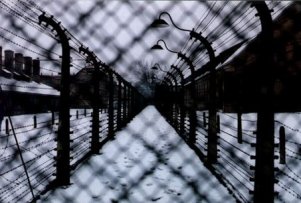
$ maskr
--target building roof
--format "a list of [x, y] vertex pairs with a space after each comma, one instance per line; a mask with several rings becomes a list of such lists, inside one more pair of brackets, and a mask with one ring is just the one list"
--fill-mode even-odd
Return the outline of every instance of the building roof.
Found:
[[0, 87], [2, 91], [9, 92], [19, 92], [33, 94], [52, 95], [60, 95], [60, 92], [51, 87], [41, 83], [33, 82], [35, 81], [29, 82], [23, 81], [19, 81], [12, 78], [12, 79], [7, 78], [3, 77], [0, 76]]

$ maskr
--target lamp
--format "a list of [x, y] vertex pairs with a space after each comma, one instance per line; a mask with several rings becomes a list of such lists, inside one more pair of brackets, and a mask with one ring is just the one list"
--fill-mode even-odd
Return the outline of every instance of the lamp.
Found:
[[216, 58], [215, 54], [210, 42], [204, 37], [203, 38], [202, 33], [197, 33], [194, 29], [190, 30], [181, 28], [175, 24], [170, 14], [169, 13], [164, 11], [160, 14], [158, 19], [154, 20], [154, 21], [151, 25], [151, 27], [156, 28], [160, 28], [167, 27], [168, 25], [168, 23], [164, 20], [160, 18], [164, 15], [167, 15], [169, 18], [174, 27], [182, 31], [188, 32], [190, 33], [190, 37], [196, 39], [204, 45], [207, 50], [209, 54], [210, 60], [211, 61], [213, 62]]
[[155, 19], [151, 25], [152, 28], [164, 28], [169, 26], [169, 24], [164, 20], [160, 18], [164, 15], [167, 15], [172, 23], [177, 29], [188, 32], [191, 32], [191, 30], [184, 29], [177, 26], [174, 22], [171, 16], [168, 12], [165, 11], [160, 14], [158, 19]]
[[151, 69], [155, 70], [159, 70], [163, 72], [167, 73], [168, 71], [163, 70], [160, 65], [161, 64], [155, 63], [153, 67]]
[[162, 42], [167, 50], [170, 52], [178, 54], [179, 53], [168, 48], [164, 40], [160, 39], [161, 40], [158, 40], [156, 44], [151, 47], [151, 50], [163, 50], [163, 47], [158, 43]]
[[165, 20], [161, 19], [155, 19], [151, 25], [152, 28], [164, 28], [169, 26], [169, 25]]
[[163, 47], [161, 45], [157, 44], [154, 45], [150, 48], [153, 50], [163, 50]]
[[[190, 32], [190, 37], [196, 39], [202, 43], [208, 51], [210, 59], [210, 62], [214, 64], [213, 66], [216, 66], [217, 64], [225, 62], [232, 54], [246, 42], [249, 40], [245, 40], [240, 43], [237, 44], [220, 53], [220, 55], [216, 57], [213, 49], [210, 42], [204, 37], [203, 37], [201, 33], [197, 33], [194, 29], [190, 30], [181, 28], [175, 24], [171, 16], [168, 12], [165, 11], [160, 14], [158, 19], [155, 19], [151, 25], [151, 27], [156, 28], [164, 28], [169, 26], [169, 24], [163, 19], [162, 18], [163, 15], [167, 15], [169, 18], [174, 27], [182, 31], [189, 32]], [[164, 49], [157, 42], [157, 45], [154, 45], [154, 49]], [[164, 42], [165, 46], [167, 45]]]
[[[178, 56], [185, 60], [186, 62], [189, 66], [191, 70], [191, 84], [190, 88], [191, 90], [192, 106], [190, 109], [190, 123], [189, 142], [194, 143], [196, 140], [196, 128], [197, 124], [196, 105], [195, 101], [196, 97], [195, 92], [196, 88], [195, 81], [195, 68], [191, 60], [183, 54], [179, 53]], [[189, 32], [190, 34], [191, 39], [194, 38], [201, 42], [207, 50], [209, 55], [210, 61], [213, 63], [216, 59], [214, 51], [211, 45], [206, 38], [201, 35], [201, 33], [197, 33], [194, 29], [192, 30], [183, 29], [179, 27], [173, 22], [172, 18], [169, 13], [165, 12], [163, 12], [159, 15], [159, 19], [154, 21], [152, 24], [152, 27], [166, 27], [167, 23], [161, 19], [162, 15], [164, 15], [164, 14], [168, 16], [172, 24], [178, 29], [182, 31]], [[215, 119], [209, 119], [210, 123], [211, 123], [210, 127], [215, 126], [211, 124], [215, 122], [216, 116], [216, 112], [214, 104], [216, 104], [214, 102], [210, 102], [209, 114], [209, 118], [212, 118], [212, 115], [215, 115]], [[212, 128], [209, 128], [208, 133], [208, 138], [209, 136], [212, 140], [211, 136], [212, 137], [216, 138], [216, 133], [211, 133], [213, 132]], [[212, 144], [213, 142], [208, 139], [208, 146], [212, 148]], [[214, 73], [215, 71], [215, 66], [211, 66], [211, 72]], [[215, 98], [212, 97], [212, 94], [210, 94], [211, 101], [215, 101]], [[209, 81], [214, 81], [215, 83], [215, 76], [212, 76], [212, 79]], [[209, 153], [211, 156], [211, 151], [214, 151], [209, 149]], [[214, 84], [212, 85], [211, 83], [211, 86], [215, 86]], [[214, 89], [212, 88], [212, 90], [216, 90]], [[210, 158], [212, 157], [207, 156]]]

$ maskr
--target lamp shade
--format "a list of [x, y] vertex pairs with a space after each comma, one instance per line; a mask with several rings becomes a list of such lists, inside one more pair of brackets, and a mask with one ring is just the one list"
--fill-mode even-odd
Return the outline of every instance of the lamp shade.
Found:
[[157, 44], [156, 44], [150, 48], [153, 50], [163, 50], [163, 47], [161, 45]]
[[151, 25], [152, 28], [164, 28], [169, 26], [169, 25], [165, 20], [161, 19], [156, 19], [156, 21], [155, 19]]

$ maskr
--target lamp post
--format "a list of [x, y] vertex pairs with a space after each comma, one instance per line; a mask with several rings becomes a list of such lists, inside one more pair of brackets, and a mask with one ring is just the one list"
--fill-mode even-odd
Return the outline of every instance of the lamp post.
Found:
[[[162, 12], [159, 16], [159, 18], [154, 21], [151, 25], [151, 27], [159, 28], [163, 28], [169, 26], [167, 22], [160, 18], [164, 15], [167, 15], [174, 27], [175, 27], [179, 30], [191, 33], [190, 34], [190, 38], [196, 39], [202, 44], [203, 44], [209, 55], [210, 64], [209, 69], [210, 73], [209, 78], [210, 87], [209, 94], [209, 105], [208, 109], [209, 113], [208, 138], [208, 146], [207, 163], [209, 164], [216, 163], [217, 159], [217, 115], [216, 92], [216, 73], [215, 69], [218, 63], [213, 49], [210, 42], [206, 38], [202, 36], [202, 33], [197, 33], [194, 29], [190, 30], [181, 28], [175, 24], [171, 16], [168, 12]], [[193, 82], [192, 86], [195, 86], [195, 82], [192, 81], [196, 78], [194, 69], [191, 73], [191, 82]], [[194, 102], [194, 107], [196, 107], [195, 101]], [[195, 99], [195, 95], [194, 98]]]
[[191, 72], [191, 80], [190, 89], [189, 87], [190, 92], [191, 102], [189, 107], [190, 127], [188, 141], [189, 144], [194, 144], [196, 140], [196, 126], [197, 122], [196, 111], [196, 97], [195, 92], [196, 94], [195, 87], [195, 76], [194, 78], [195, 72], [195, 68], [191, 60], [184, 54], [180, 52], [176, 52], [176, 51], [169, 49], [164, 40], [161, 39], [157, 41], [157, 42], [153, 47], [152, 45], [151, 49], [156, 50], [163, 50], [163, 47], [158, 43], [162, 42], [167, 50], [172, 53], [174, 53], [178, 55], [178, 58], [180, 58], [186, 62], [189, 67], [189, 68]]
[[151, 27], [156, 28], [164, 28], [169, 26], [169, 24], [164, 20], [160, 18], [164, 15], [167, 15], [169, 18], [174, 27], [182, 31], [188, 32], [190, 33], [190, 37], [195, 39], [201, 42], [207, 50], [209, 55], [210, 61], [212, 62], [216, 59], [215, 54], [210, 42], [204, 37], [203, 38], [202, 33], [197, 33], [194, 29], [190, 30], [181, 28], [175, 24], [171, 16], [168, 12], [162, 12], [159, 16], [159, 18], [155, 20], [154, 21], [151, 25]]
[[52, 26], [52, 32], [56, 32], [60, 41], [62, 48], [61, 76], [61, 90], [60, 99], [59, 118], [59, 122], [57, 140], [57, 146], [56, 169], [56, 178], [55, 183], [59, 186], [65, 186], [70, 184], [71, 167], [70, 162], [70, 110], [69, 112], [70, 106], [70, 64], [71, 60], [70, 55], [70, 51], [69, 38], [66, 31], [60, 24], [60, 22], [55, 21], [52, 16], [49, 17], [45, 15], [45, 11], [43, 14], [39, 16], [39, 24], [43, 24], [45, 27]]
[[117, 128], [120, 129], [121, 129], [121, 113], [122, 103], [121, 105], [122, 99], [122, 87], [123, 79], [120, 75], [116, 73], [116, 77], [118, 82], [117, 87], [118, 88], [117, 95], [118, 99], [116, 100], [118, 101], [117, 106]]
[[[167, 76], [170, 76], [168, 77], [163, 78], [165, 79], [169, 79], [169, 78], [173, 79], [175, 85], [171, 87], [172, 89], [173, 90], [173, 87], [175, 87], [174, 92], [172, 91], [173, 93], [172, 94], [172, 99], [173, 97], [172, 101], [174, 101], [175, 101], [176, 97], [175, 97], [178, 92], [177, 83], [177, 78], [171, 73], [162, 69], [160, 65], [157, 63], [151, 68], [154, 70], [159, 70], [165, 73], [166, 73]], [[172, 102], [172, 105], [170, 105], [171, 109], [171, 117], [173, 118], [172, 120], [174, 125], [177, 126], [178, 126], [177, 115], [176, 111], [177, 107], [176, 109], [174, 102]]]
[[171, 98], [167, 95], [169, 95], [169, 87], [172, 86], [172, 81], [168, 80], [162, 80], [162, 78], [158, 78], [157, 75], [152, 74], [152, 80], [154, 92], [154, 100], [156, 104], [156, 106], [161, 110], [159, 111], [163, 112], [165, 116], [165, 114], [168, 114], [167, 107], [168, 109], [169, 105], [167, 105], [167, 99]]
[[171, 65], [171, 69], [174, 69], [179, 76], [180, 76], [181, 82], [181, 88], [179, 92], [180, 97], [179, 106], [180, 116], [180, 120], [179, 124], [180, 134], [182, 134], [184, 133], [185, 121], [185, 117], [184, 100], [184, 76], [181, 70], [177, 66], [173, 65]]
[[160, 65], [157, 63], [156, 62], [152, 68], [154, 70], [159, 70], [165, 73], [174, 80], [175, 88], [175, 92], [178, 92], [177, 85], [177, 80], [175, 76], [171, 73], [162, 69]]
[[274, 81], [273, 74], [273, 22], [270, 9], [264, 1], [260, 2], [253, 1], [252, 4], [258, 12], [257, 16], [259, 16], [262, 30], [260, 36], [262, 44], [259, 54], [259, 65], [257, 70], [259, 81], [258, 81], [261, 86], [260, 93], [260, 100], [257, 118], [256, 152], [255, 169], [254, 198], [254, 203], [258, 203], [263, 202], [270, 203], [274, 202], [274, 186], [275, 182], [274, 153], [274, 120], [273, 97], [273, 85]]
[[184, 87], [184, 76], [181, 70], [179, 70], [181, 69], [174, 65], [171, 65], [171, 69], [174, 69], [180, 77], [181, 81], [181, 86], [183, 90]]
[[108, 94], [109, 92], [108, 99], [108, 135], [109, 137], [113, 137], [114, 131], [114, 95], [114, 71], [106, 64], [102, 64], [102, 66], [107, 74], [109, 79], [108, 84]]
[[[162, 42], [167, 50], [172, 53], [174, 53], [178, 55], [178, 59], [179, 58], [185, 61], [189, 66], [191, 73], [191, 84], [192, 82], [191, 91], [191, 96], [194, 100], [195, 96], [195, 82], [194, 77], [193, 77], [195, 72], [195, 68], [191, 60], [184, 54], [180, 52], [175, 51], [167, 47], [166, 43], [164, 40], [160, 39], [161, 40], [158, 40], [156, 44], [151, 47], [152, 50], [163, 50], [163, 47], [158, 43]], [[183, 88], [184, 84], [184, 76], [181, 70], [177, 67], [172, 65], [171, 68], [175, 69], [180, 76], [181, 78], [181, 85]], [[158, 68], [162, 71], [167, 73], [168, 72], [164, 71], [160, 68]], [[154, 70], [154, 67], [153, 68]]]
[[86, 47], [81, 46], [79, 49], [79, 53], [83, 53], [87, 58], [87, 62], [92, 62], [93, 65], [95, 70], [94, 72], [93, 79], [93, 86], [94, 92], [92, 104], [93, 108], [92, 125], [92, 131], [91, 148], [91, 152], [96, 155], [99, 151], [99, 133], [100, 135], [99, 126], [99, 102], [100, 104], [99, 97], [100, 97], [99, 90], [99, 82], [100, 68], [101, 62], [98, 61], [96, 55]]

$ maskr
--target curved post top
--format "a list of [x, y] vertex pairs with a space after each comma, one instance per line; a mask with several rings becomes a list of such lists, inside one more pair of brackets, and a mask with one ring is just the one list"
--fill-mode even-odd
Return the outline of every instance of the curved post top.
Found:
[[215, 53], [213, 48], [211, 44], [207, 39], [208, 38], [203, 37], [201, 32], [199, 33], [198, 33], [193, 29], [190, 33], [190, 37], [191, 39], [194, 38], [201, 42], [204, 46], [208, 52], [209, 56], [210, 62], [214, 62], [216, 59]]
[[[168, 72], [165, 73], [174, 79], [175, 77], [172, 73]], [[176, 80], [175, 79], [175, 81], [176, 81]]]
[[82, 53], [87, 56], [87, 61], [92, 61], [92, 62], [95, 67], [95, 68], [100, 66], [102, 63], [102, 62], [97, 60], [97, 56], [93, 53], [95, 52], [90, 51], [88, 47], [83, 47], [83, 46], [82, 44], [79, 48], [79, 53]]
[[71, 39], [67, 37], [66, 33], [66, 29], [62, 28], [60, 24], [62, 23], [60, 22], [56, 22], [53, 17], [54, 16], [47, 17], [45, 12], [43, 12], [43, 13], [38, 17], [39, 21], [40, 26], [44, 21], [45, 25], [43, 26], [48, 27], [50, 25], [52, 28], [52, 32], [56, 31], [56, 36], [57, 36], [64, 42], [69, 42], [67, 41]]
[[192, 62], [189, 57], [188, 57], [184, 54], [180, 52], [178, 54], [178, 58], [180, 58], [184, 60], [189, 66], [189, 67], [194, 69], [195, 68]]
[[174, 81], [176, 87], [178, 83], [176, 76], [175, 76], [171, 73], [170, 72], [166, 72], [167, 75], [171, 77], [169, 78], [172, 78]]
[[170, 83], [171, 87], [173, 84], [173, 83], [171, 79], [169, 78], [165, 78], [161, 81], [164, 82], [165, 81]]
[[177, 81], [176, 78], [171, 72], [163, 70], [160, 65], [161, 64], [155, 63], [154, 66], [157, 66], [159, 70], [165, 73], [169, 76], [174, 80], [176, 85], [177, 85]]
[[180, 68], [176, 67], [178, 66], [172, 65], [171, 64], [171, 68], [177, 70], [175, 71], [180, 71], [182, 75], [182, 70], [181, 72]]
[[184, 76], [181, 70], [179, 70], [181, 69], [174, 65], [171, 65], [171, 68], [176, 70], [176, 71], [180, 76], [181, 80], [181, 84], [184, 83]]
[[[265, 62], [268, 63], [272, 62], [273, 44], [273, 22], [271, 12], [273, 11], [269, 9], [267, 5], [264, 1], [261, 2], [252, 2], [251, 6], [256, 8], [255, 9], [259, 12], [255, 16], [259, 16], [262, 30], [260, 35], [262, 42], [262, 46], [261, 51]], [[262, 73], [268, 75], [272, 69], [272, 65], [271, 64], [266, 66]]]
[[[162, 84], [166, 84], [164, 85], [169, 86], [168, 82], [166, 80], [162, 80], [161, 83]], [[170, 81], [169, 82], [170, 84]]]
[[264, 1], [259, 1], [257, 2], [252, 2], [251, 6], [256, 8], [255, 9], [259, 12], [255, 15], [258, 16], [259, 16], [261, 22], [262, 32], [265, 35], [270, 35], [266, 37], [271, 37], [272, 35], [272, 22], [273, 22], [272, 18], [271, 13], [273, 10], [270, 10], [267, 5]]

